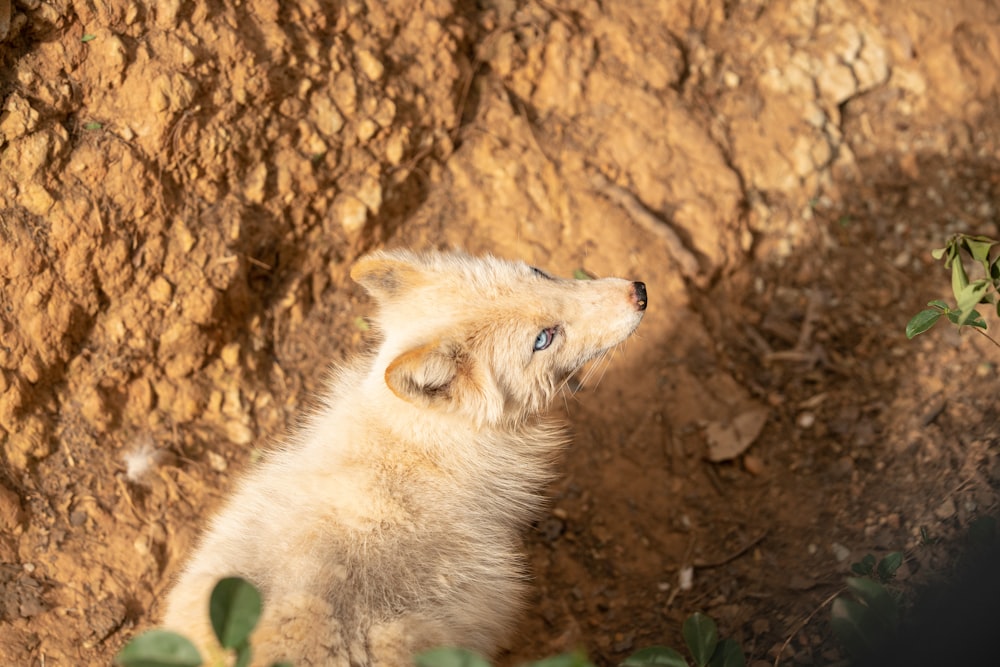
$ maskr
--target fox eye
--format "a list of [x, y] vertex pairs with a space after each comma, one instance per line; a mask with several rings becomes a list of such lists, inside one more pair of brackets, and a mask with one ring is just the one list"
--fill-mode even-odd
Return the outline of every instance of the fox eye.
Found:
[[550, 346], [554, 339], [557, 331], [553, 328], [547, 328], [538, 333], [533, 346], [534, 351], [540, 351], [544, 350]]

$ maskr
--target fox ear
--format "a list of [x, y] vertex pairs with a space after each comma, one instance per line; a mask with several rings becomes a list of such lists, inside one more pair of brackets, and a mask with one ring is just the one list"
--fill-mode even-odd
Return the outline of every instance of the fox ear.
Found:
[[412, 349], [400, 355], [389, 364], [385, 372], [385, 381], [389, 388], [400, 398], [419, 405], [429, 406], [441, 401], [447, 401], [453, 392], [460, 370], [460, 355], [449, 344], [433, 343]]
[[362, 258], [352, 267], [350, 274], [352, 279], [364, 287], [371, 296], [380, 301], [388, 300], [401, 294], [411, 288], [419, 284], [422, 280], [419, 268], [404, 257], [383, 252], [379, 252]]
[[465, 413], [478, 423], [498, 421], [502, 415], [504, 402], [500, 392], [484, 369], [458, 343], [437, 341], [405, 352], [392, 361], [386, 369], [384, 377], [387, 385], [396, 396], [418, 406]]

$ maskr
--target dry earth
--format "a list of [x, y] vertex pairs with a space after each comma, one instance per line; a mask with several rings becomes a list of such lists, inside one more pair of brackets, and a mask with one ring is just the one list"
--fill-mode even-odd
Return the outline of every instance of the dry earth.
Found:
[[[995, 0], [712, 0], [678, 3], [514, 0], [474, 3], [389, 0], [1, 0], [0, 16], [0, 657], [16, 665], [104, 665], [129, 636], [156, 620], [163, 594], [204, 520], [248, 462], [295, 423], [330, 365], [365, 346], [368, 305], [346, 276], [352, 259], [376, 245], [453, 246], [523, 258], [556, 273], [630, 276], [648, 283], [652, 304], [638, 338], [559, 406], [575, 432], [549, 514], [527, 538], [536, 591], [503, 664], [582, 646], [601, 664], [616, 664], [633, 649], [653, 643], [679, 644], [679, 622], [694, 609], [709, 612], [758, 664], [824, 664], [840, 658], [823, 606], [860, 555], [905, 549], [904, 581], [924, 581], [947, 573], [954, 547], [973, 518], [998, 511], [998, 350], [981, 337], [943, 330], [907, 343], [904, 322], [930, 298], [946, 295], [948, 278], [927, 252], [955, 231], [1000, 234], [1000, 7]], [[678, 585], [683, 569], [694, 568], [691, 588]]]

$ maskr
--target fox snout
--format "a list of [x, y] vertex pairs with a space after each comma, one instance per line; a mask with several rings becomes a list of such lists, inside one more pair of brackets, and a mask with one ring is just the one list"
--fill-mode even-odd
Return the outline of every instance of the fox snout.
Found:
[[636, 281], [632, 283], [632, 296], [636, 304], [637, 310], [642, 311], [646, 310], [647, 304], [647, 293], [645, 283]]

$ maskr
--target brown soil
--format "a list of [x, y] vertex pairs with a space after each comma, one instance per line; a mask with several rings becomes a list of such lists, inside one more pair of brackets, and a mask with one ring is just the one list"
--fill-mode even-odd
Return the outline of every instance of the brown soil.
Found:
[[[927, 253], [955, 231], [1000, 235], [1000, 8], [984, 0], [796, 0], [692, 3], [501, 0], [494, 2], [331, 0], [16, 0], [0, 7], [0, 658], [17, 665], [104, 665], [129, 636], [156, 620], [162, 596], [204, 520], [248, 462], [295, 423], [331, 364], [364, 347], [367, 304], [345, 275], [353, 258], [376, 245], [452, 246], [522, 258], [555, 272], [629, 276], [647, 282], [652, 305], [635, 341], [560, 406], [576, 434], [547, 515], [527, 539], [536, 592], [503, 665], [581, 646], [600, 664], [615, 664], [632, 650], [653, 643], [679, 644], [679, 623], [690, 611], [705, 610], [758, 661], [813, 665], [838, 659], [824, 606], [860, 555], [906, 549], [903, 580], [921, 581], [946, 571], [953, 545], [973, 518], [998, 510], [998, 350], [982, 337], [941, 329], [908, 343], [902, 327], [926, 300], [947, 294], [948, 277]], [[694, 568], [691, 588], [678, 585], [684, 568]]]

